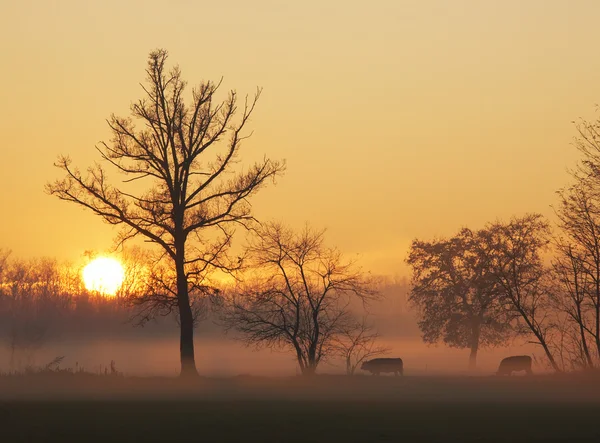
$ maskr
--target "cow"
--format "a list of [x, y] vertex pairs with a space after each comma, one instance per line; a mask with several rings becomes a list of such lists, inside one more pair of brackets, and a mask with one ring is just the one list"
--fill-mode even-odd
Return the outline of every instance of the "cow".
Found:
[[513, 356], [505, 358], [501, 361], [497, 373], [498, 376], [507, 375], [512, 375], [512, 372], [525, 371], [528, 375], [532, 375], [532, 361], [531, 357], [526, 355], [520, 356]]
[[403, 362], [401, 358], [377, 358], [364, 362], [361, 366], [361, 370], [368, 371], [372, 373], [372, 375], [379, 375], [382, 373], [388, 373], [393, 372], [396, 376], [403, 375]]

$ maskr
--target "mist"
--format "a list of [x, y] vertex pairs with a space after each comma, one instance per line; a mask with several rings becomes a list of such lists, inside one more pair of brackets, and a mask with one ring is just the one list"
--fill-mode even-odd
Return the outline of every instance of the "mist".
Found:
[[[92, 301], [89, 307], [67, 318], [59, 312], [45, 311], [43, 337], [28, 346], [11, 348], [11, 321], [6, 316], [0, 329], [2, 341], [0, 349], [0, 372], [21, 371], [28, 368], [43, 367], [57, 357], [64, 357], [61, 362], [62, 368], [75, 368], [103, 375], [113, 361], [118, 371], [131, 376], [177, 376], [179, 371], [178, 326], [175, 316], [159, 317], [143, 326], [137, 326], [132, 319], [135, 310], [107, 308], [94, 311]], [[379, 276], [381, 299], [368, 305], [368, 311], [380, 335], [378, 343], [389, 350], [384, 356], [403, 358], [406, 375], [459, 375], [468, 373], [468, 351], [449, 347], [442, 344], [430, 345], [424, 344], [417, 323], [417, 313], [408, 303], [409, 283], [405, 280]], [[226, 332], [219, 320], [218, 312], [212, 312], [197, 327], [195, 340], [198, 373], [208, 377], [228, 377], [241, 375], [286, 377], [300, 375], [294, 355], [285, 349], [278, 350], [244, 345], [235, 332]], [[508, 355], [535, 354], [539, 349], [516, 338], [506, 346], [482, 349], [478, 359], [477, 374], [488, 375], [496, 371], [500, 360]], [[321, 364], [319, 374], [345, 374], [344, 361], [334, 356]], [[535, 371], [546, 372], [548, 368], [541, 359]], [[354, 303], [352, 307], [360, 313], [361, 303]], [[103, 302], [113, 305], [109, 298]]]

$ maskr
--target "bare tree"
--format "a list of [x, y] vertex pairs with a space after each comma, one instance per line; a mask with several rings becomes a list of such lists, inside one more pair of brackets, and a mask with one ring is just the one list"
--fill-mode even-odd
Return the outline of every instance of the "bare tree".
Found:
[[335, 346], [340, 356], [344, 359], [347, 375], [354, 375], [359, 365], [370, 358], [388, 353], [390, 349], [376, 344], [380, 336], [373, 326], [368, 321], [367, 317], [363, 316], [361, 320], [350, 322], [337, 336], [335, 340]]
[[[593, 366], [593, 353], [600, 356], [600, 208], [596, 185], [596, 179], [579, 173], [574, 175], [575, 183], [569, 187], [559, 191], [560, 202], [555, 211], [559, 220], [558, 227], [562, 236], [556, 243], [557, 256], [554, 262], [554, 268], [561, 283], [563, 297], [560, 301], [560, 306], [579, 330], [579, 339], [585, 358], [585, 366]], [[595, 347], [595, 352], [591, 353], [588, 341]]]
[[576, 336], [564, 324], [561, 330], [562, 334], [571, 338], [571, 342], [581, 351], [574, 360], [579, 361], [581, 367], [590, 368], [594, 366], [594, 358], [590, 346], [590, 338], [593, 344], [594, 332], [590, 326], [593, 322], [593, 314], [589, 315], [593, 304], [589, 302], [589, 290], [592, 283], [592, 278], [584, 267], [585, 259], [575, 245], [558, 240], [556, 246], [556, 255], [552, 263], [553, 270], [557, 281], [557, 287], [554, 293], [554, 301], [556, 309], [566, 315], [567, 322], [576, 329]]
[[489, 272], [488, 260], [479, 241], [479, 234], [465, 228], [452, 238], [435, 240], [430, 242], [415, 240], [411, 245], [407, 262], [412, 268], [412, 288], [409, 300], [418, 308], [420, 316], [419, 325], [425, 342], [434, 343], [440, 340], [453, 347], [470, 348], [469, 365], [470, 369], [475, 369], [478, 351], [481, 346], [493, 346], [506, 341], [511, 331], [500, 302], [498, 289]]
[[552, 287], [548, 278], [549, 270], [544, 266], [541, 255], [549, 243], [550, 227], [540, 214], [529, 214], [522, 217], [515, 217], [506, 223], [498, 222], [490, 224], [481, 233], [484, 243], [490, 245], [487, 249], [490, 273], [501, 292], [501, 298], [508, 312], [513, 315], [513, 320], [516, 324], [516, 329], [519, 334], [535, 337], [532, 342], [541, 346], [550, 364], [556, 371], [561, 371], [552, 349], [553, 339], [552, 335], [555, 328], [552, 305]]
[[369, 281], [353, 262], [345, 261], [338, 250], [324, 247], [323, 231], [314, 231], [307, 227], [298, 234], [280, 224], [268, 223], [257, 230], [257, 234], [248, 249], [255, 275], [250, 278], [251, 283], [239, 287], [231, 297], [224, 311], [223, 320], [228, 329], [237, 331], [245, 342], [252, 345], [291, 350], [295, 353], [302, 375], [313, 375], [321, 361], [335, 354], [336, 340], [342, 332], [346, 330], [351, 319], [348, 308], [352, 296], [364, 301], [376, 296]]
[[158, 246], [168, 260], [176, 281], [174, 287], [165, 287], [164, 294], [173, 299], [180, 321], [181, 375], [196, 375], [194, 348], [194, 323], [189, 287], [202, 286], [208, 272], [217, 268], [228, 272], [239, 267], [237, 261], [228, 260], [234, 225], [248, 226], [253, 220], [249, 198], [259, 190], [266, 181], [283, 171], [284, 164], [266, 159], [242, 170], [235, 168], [243, 140], [249, 136], [243, 133], [258, 100], [260, 89], [252, 100], [247, 98], [239, 115], [238, 110], [238, 95], [232, 90], [224, 101], [219, 102], [216, 95], [221, 83], [204, 82], [192, 90], [190, 106], [184, 103], [185, 84], [178, 67], [166, 70], [167, 51], [155, 50], [148, 57], [146, 85], [142, 86], [145, 97], [131, 105], [132, 118], [111, 117], [108, 122], [114, 138], [108, 143], [101, 143], [97, 149], [103, 161], [127, 177], [119, 188], [110, 184], [104, 168], [97, 164], [83, 174], [72, 165], [69, 157], [61, 157], [56, 165], [66, 173], [66, 177], [47, 186], [47, 191], [61, 199], [76, 203], [90, 210], [110, 224], [123, 227], [118, 239], [118, 245], [135, 237], [141, 237]]

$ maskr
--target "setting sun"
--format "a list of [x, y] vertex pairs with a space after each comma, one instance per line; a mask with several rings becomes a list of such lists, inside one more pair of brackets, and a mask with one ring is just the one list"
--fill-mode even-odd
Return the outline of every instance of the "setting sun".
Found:
[[82, 276], [85, 286], [88, 291], [96, 291], [104, 295], [109, 295], [114, 296], [121, 286], [124, 279], [124, 271], [123, 267], [119, 261], [115, 259], [106, 257], [99, 257], [90, 262], [83, 270]]

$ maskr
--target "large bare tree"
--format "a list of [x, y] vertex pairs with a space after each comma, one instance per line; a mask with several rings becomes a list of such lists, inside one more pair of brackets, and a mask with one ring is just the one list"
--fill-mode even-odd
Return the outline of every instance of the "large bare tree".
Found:
[[231, 90], [222, 102], [217, 98], [220, 83], [203, 82], [191, 90], [191, 102], [186, 104], [184, 98], [186, 84], [178, 67], [166, 69], [167, 51], [157, 50], [149, 54], [143, 98], [131, 105], [131, 118], [111, 116], [108, 123], [113, 136], [110, 142], [100, 144], [97, 148], [103, 162], [126, 176], [120, 187], [110, 184], [104, 168], [98, 164], [89, 168], [86, 175], [73, 166], [69, 157], [60, 157], [56, 165], [66, 173], [65, 178], [48, 185], [47, 191], [63, 200], [73, 202], [90, 210], [111, 224], [121, 226], [120, 243], [135, 237], [142, 237], [158, 246], [169, 261], [175, 277], [174, 287], [166, 285], [164, 293], [174, 300], [180, 323], [181, 375], [195, 375], [193, 312], [190, 303], [190, 288], [204, 286], [204, 278], [211, 269], [232, 270], [238, 262], [228, 260], [227, 252], [230, 246], [234, 225], [246, 226], [253, 221], [249, 199], [268, 180], [284, 170], [283, 163], [266, 159], [245, 168], [236, 168], [242, 142], [248, 135], [244, 131], [260, 95], [260, 89], [253, 98], [247, 98], [239, 110], [237, 93]]
[[465, 228], [451, 238], [428, 241], [415, 240], [411, 245], [407, 262], [412, 267], [412, 288], [409, 300], [418, 308], [420, 316], [419, 325], [425, 342], [434, 343], [440, 340], [453, 347], [470, 349], [469, 364], [470, 369], [475, 369], [478, 351], [481, 345], [491, 346], [503, 343], [511, 332], [500, 300], [498, 288], [489, 271], [488, 260], [480, 242], [479, 232]]
[[351, 298], [364, 301], [377, 297], [370, 281], [352, 262], [344, 259], [339, 251], [325, 246], [323, 232], [306, 228], [298, 234], [278, 223], [266, 223], [259, 229], [248, 250], [255, 273], [249, 277], [248, 282], [235, 291], [225, 308], [223, 318], [228, 329], [235, 330], [247, 344], [292, 350], [295, 354], [298, 364], [303, 375], [313, 375], [320, 362], [337, 353], [337, 339], [353, 320], [349, 310]]

